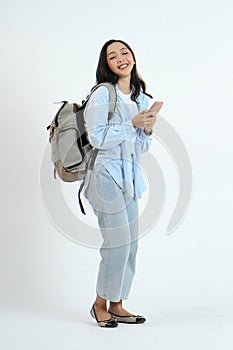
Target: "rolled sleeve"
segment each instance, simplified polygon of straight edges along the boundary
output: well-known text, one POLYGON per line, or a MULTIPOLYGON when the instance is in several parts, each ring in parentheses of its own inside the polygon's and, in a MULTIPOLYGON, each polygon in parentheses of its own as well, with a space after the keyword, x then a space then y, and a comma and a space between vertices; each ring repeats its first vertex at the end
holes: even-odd
POLYGON ((152 140, 152 137, 149 133, 148 135, 145 133, 143 128, 139 128, 137 129, 137 133, 136 142, 140 145, 141 151, 142 153, 147 151, 149 148, 151 144, 152 140))

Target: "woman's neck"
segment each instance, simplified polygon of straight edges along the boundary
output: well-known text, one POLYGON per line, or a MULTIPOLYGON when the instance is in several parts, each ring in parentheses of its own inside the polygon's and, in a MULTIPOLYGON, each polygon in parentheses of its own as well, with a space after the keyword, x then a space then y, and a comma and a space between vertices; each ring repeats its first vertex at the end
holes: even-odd
POLYGON ((122 78, 119 78, 118 82, 117 83, 120 89, 123 93, 128 94, 131 92, 130 83, 130 77, 126 77, 122 78))

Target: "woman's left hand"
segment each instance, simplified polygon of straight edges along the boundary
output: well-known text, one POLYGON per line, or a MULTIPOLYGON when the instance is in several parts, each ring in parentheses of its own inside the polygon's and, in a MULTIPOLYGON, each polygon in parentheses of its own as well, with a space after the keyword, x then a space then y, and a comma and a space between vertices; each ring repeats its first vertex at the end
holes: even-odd
POLYGON ((146 113, 146 118, 145 125, 144 129, 146 133, 150 133, 153 129, 153 127, 156 121, 157 113, 156 111, 150 110, 147 112, 146 113))
POLYGON ((148 123, 146 123, 146 125, 144 129, 146 133, 148 133, 152 132, 154 124, 155 124, 157 115, 161 108, 162 108, 163 104, 163 102, 161 101, 155 101, 151 107, 147 112, 146 119, 148 119, 148 123))

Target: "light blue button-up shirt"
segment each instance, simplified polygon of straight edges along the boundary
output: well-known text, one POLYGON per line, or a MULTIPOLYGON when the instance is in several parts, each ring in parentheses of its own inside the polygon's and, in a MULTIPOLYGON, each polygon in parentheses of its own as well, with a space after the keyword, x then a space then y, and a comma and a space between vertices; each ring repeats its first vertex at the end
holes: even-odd
MULTIPOLYGON (((130 196, 134 196, 140 198, 142 194, 146 189, 145 183, 141 173, 140 162, 141 153, 145 152, 149 149, 152 139, 151 135, 146 135, 143 128, 135 128, 132 123, 132 117, 129 106, 123 100, 119 92, 119 87, 116 83, 117 100, 116 111, 108 123, 109 99, 109 90, 104 86, 99 87, 91 96, 85 109, 84 117, 89 140, 92 146, 99 149, 94 165, 100 164, 104 165, 106 169, 123 191, 127 191, 130 196)), ((137 99, 138 103, 138 112, 148 109, 151 101, 150 97, 141 92, 137 99)))

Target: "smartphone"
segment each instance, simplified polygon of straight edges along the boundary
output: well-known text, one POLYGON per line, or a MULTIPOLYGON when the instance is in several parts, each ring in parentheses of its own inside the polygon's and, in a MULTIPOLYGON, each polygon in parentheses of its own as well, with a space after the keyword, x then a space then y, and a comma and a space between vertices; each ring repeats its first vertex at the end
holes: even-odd
POLYGON ((155 111, 158 113, 161 108, 163 104, 163 102, 161 101, 155 101, 151 107, 150 107, 149 111, 152 111, 150 110, 155 111))

